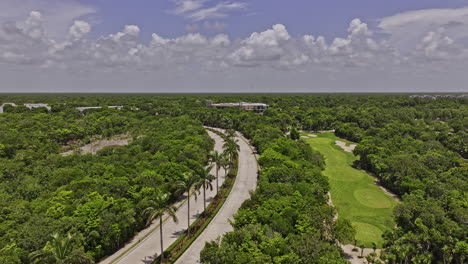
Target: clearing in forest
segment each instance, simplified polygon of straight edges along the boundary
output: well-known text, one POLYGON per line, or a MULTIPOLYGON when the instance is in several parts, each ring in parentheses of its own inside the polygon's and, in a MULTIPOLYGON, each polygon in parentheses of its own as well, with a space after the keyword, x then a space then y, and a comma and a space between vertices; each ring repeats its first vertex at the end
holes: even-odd
POLYGON ((380 248, 383 242, 382 235, 384 231, 392 229, 395 224, 392 217, 392 213, 397 201, 382 190, 374 183, 375 178, 364 171, 353 168, 352 165, 356 158, 352 153, 344 151, 342 147, 336 145, 336 141, 346 141, 337 137, 332 133, 321 133, 316 137, 303 139, 311 145, 313 149, 321 153, 324 157, 326 161, 326 167, 323 173, 329 178, 331 198, 334 205, 338 211, 338 216, 350 220, 357 231, 356 238, 358 241, 358 245, 363 244, 367 247, 371 247, 374 241, 380 248))
POLYGON ((101 150, 106 147, 110 147, 125 146, 129 144, 132 139, 131 135, 123 134, 121 135, 117 135, 112 137, 108 139, 104 139, 98 140, 82 146, 77 149, 74 149, 64 152, 61 153, 62 156, 67 156, 71 155, 75 153, 84 154, 91 154, 95 155, 99 150, 101 150))

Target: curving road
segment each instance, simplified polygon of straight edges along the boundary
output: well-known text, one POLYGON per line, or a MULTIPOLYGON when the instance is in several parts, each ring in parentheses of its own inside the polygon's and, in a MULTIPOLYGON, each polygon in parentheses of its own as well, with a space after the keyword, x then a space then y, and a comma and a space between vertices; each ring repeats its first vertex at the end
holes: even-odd
MULTIPOLYGON (((196 263, 199 257, 200 252, 204 246, 204 242, 212 240, 223 234, 232 230, 232 228, 228 221, 233 215, 244 201, 250 197, 249 191, 255 189, 257 176, 257 163, 254 155, 246 140, 239 134, 240 141, 239 166, 237 179, 231 192, 224 205, 210 224, 179 260, 177 263, 196 263)), ((121 264, 150 264, 160 253, 159 221, 155 221, 151 226, 142 231, 132 239, 129 243, 114 254, 99 262, 101 264, 108 264, 112 263, 121 264)), ((176 223, 168 217, 163 224, 163 236, 165 249, 171 245, 179 236, 185 232, 187 224, 187 204, 185 200, 176 205, 180 207, 176 214, 180 222, 176 223)), ((193 195, 190 198, 190 205, 191 224, 203 211, 203 196, 200 194, 196 201, 193 195)), ((223 139, 214 133, 208 130, 208 135, 215 140, 215 150, 222 152, 223 139)), ((211 191, 208 189, 206 193, 207 202, 211 201, 216 193, 216 187, 211 191)), ((224 170, 219 170, 219 180, 220 187, 225 180, 224 170)), ((214 176, 216 172, 214 168, 211 172, 214 176)))
POLYGON ((204 247, 206 242, 209 242, 224 234, 234 230, 229 221, 233 220, 233 216, 238 210, 244 201, 250 198, 250 191, 255 190, 257 181, 258 168, 255 154, 246 139, 238 133, 239 142, 238 143, 240 147, 238 174, 232 190, 229 196, 221 209, 204 231, 176 262, 176 264, 188 264, 199 263, 200 253, 204 247))

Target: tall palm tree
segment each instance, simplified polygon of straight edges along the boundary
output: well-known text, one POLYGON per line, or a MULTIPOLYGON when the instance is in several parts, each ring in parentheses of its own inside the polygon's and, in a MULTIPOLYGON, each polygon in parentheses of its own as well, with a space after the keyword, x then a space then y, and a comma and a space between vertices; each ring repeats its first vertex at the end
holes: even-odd
POLYGON ((190 195, 193 194, 196 200, 197 198, 197 194, 196 190, 200 187, 201 183, 199 176, 195 174, 191 173, 185 173, 182 178, 182 179, 176 182, 175 185, 178 193, 184 193, 186 192, 188 197, 187 202, 188 207, 187 212, 187 218, 188 222, 187 235, 190 235, 190 195))
POLYGON ((214 179, 214 177, 211 173, 212 168, 213 170, 213 165, 210 166, 206 167, 199 166, 201 167, 199 168, 198 168, 196 172, 199 178, 203 189, 203 196, 204 214, 206 214, 206 189, 210 188, 211 191, 213 188, 211 183, 214 179))
POLYGON ((177 209, 174 205, 169 202, 170 195, 166 193, 158 193, 154 198, 154 200, 150 200, 150 206, 143 211, 143 214, 147 217, 147 221, 146 226, 150 225, 156 218, 159 218, 160 226, 159 225, 160 233, 161 259, 161 262, 164 262, 164 258, 163 235, 163 218, 164 214, 169 215, 177 224, 178 220, 176 214, 177 209))
POLYGON ((222 161, 223 155, 217 151, 215 150, 210 153, 210 160, 213 162, 216 167, 216 193, 218 196, 219 188, 219 171, 222 165, 222 161))
POLYGON ((68 233, 67 235, 63 237, 56 233, 52 235, 52 239, 49 243, 49 248, 44 249, 34 252, 30 254, 31 263, 36 264, 42 263, 59 264, 92 264, 95 262, 82 251, 73 249, 73 236, 68 233))
POLYGON ((221 160, 221 167, 224 169, 226 178, 228 175, 228 171, 230 163, 229 161, 229 157, 227 155, 223 154, 222 153, 221 160))
POLYGON ((240 151, 240 147, 237 143, 237 140, 233 139, 227 139, 223 146, 224 154, 226 154, 229 158, 230 162, 233 163, 236 158, 237 160, 238 154, 239 149, 240 151))
POLYGON ((236 131, 233 129, 227 129, 226 132, 226 136, 230 139, 234 139, 236 136, 236 131))

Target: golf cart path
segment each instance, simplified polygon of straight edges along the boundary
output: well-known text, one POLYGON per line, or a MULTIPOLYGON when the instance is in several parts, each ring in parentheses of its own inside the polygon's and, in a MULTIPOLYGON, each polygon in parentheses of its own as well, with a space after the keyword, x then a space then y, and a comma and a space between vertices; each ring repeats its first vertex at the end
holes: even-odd
POLYGON ((233 216, 238 210, 244 201, 250 198, 250 191, 256 190, 258 167, 255 155, 247 140, 241 135, 237 133, 239 139, 238 143, 240 147, 238 173, 232 190, 229 196, 220 210, 204 231, 184 253, 176 262, 176 264, 190 264, 199 263, 200 257, 200 253, 204 247, 206 242, 212 241, 228 232, 234 231, 230 223, 233 219, 233 216))
MULTIPOLYGON (((99 262, 99 264, 108 264, 112 263, 121 264, 150 264, 160 253, 160 242, 159 221, 155 221, 150 226, 139 233, 121 249, 105 259, 99 262), (135 243, 139 243, 138 244, 132 248, 135 243), (145 237, 148 233, 149 235, 145 237)), ((164 249, 166 249, 182 234, 186 231, 187 223, 187 207, 186 198, 175 205, 180 208, 176 211, 176 215, 179 221, 176 223, 170 218, 166 217, 163 226, 163 237, 164 249)), ((199 195, 198 200, 192 195, 190 198, 190 223, 197 219, 203 211, 203 195, 199 195)), ((215 145, 214 150, 221 152, 224 141, 221 137, 211 131, 207 131, 210 137, 215 140, 215 145)), ((216 193, 215 185, 213 190, 206 190, 206 199, 208 203, 213 199, 216 193)), ((219 170, 219 183, 220 187, 224 181, 225 177, 223 170, 219 170)), ((239 154, 240 161, 245 160, 245 151, 239 154)), ((214 175, 216 175, 215 167, 211 172, 214 175)), ((232 190, 231 195, 235 194, 236 190, 232 190)), ((214 180, 214 185, 217 183, 214 180)))

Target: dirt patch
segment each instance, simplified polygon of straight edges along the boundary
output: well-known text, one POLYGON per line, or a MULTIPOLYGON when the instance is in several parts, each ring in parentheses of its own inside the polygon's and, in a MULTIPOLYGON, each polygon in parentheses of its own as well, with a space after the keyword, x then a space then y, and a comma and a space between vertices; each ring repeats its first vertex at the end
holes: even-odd
MULTIPOLYGON (((330 207, 334 207, 334 205, 331 197, 331 193, 329 192, 327 193, 328 199, 328 201, 327 202, 330 207)), ((336 210, 334 217, 333 216, 333 221, 337 221, 338 219, 338 213, 336 210)))
POLYGON ((338 140, 334 143, 336 143, 336 145, 340 146, 344 151, 349 152, 353 152, 353 151, 357 145, 355 144, 351 144, 347 145, 346 142, 340 141, 338 140))
MULTIPOLYGON (((374 252, 374 250, 369 248, 364 248, 363 253, 364 258, 360 258, 361 254, 361 248, 355 247, 354 245, 348 244, 346 245, 340 245, 341 248, 345 254, 345 259, 347 259, 350 263, 355 264, 366 264, 368 263, 365 257, 366 256, 370 254, 372 252, 374 252), (357 251, 353 251, 354 247, 355 248, 359 249, 357 251)), ((381 255, 381 251, 380 249, 376 249, 376 251, 375 251, 379 257, 381 255)))
POLYGON ((129 135, 118 135, 108 139, 104 139, 93 142, 82 146, 76 150, 71 150, 61 153, 62 156, 67 156, 71 155, 75 153, 84 154, 91 154, 95 155, 98 151, 106 147, 121 146, 125 146, 129 144, 132 139, 133 138, 129 135))

